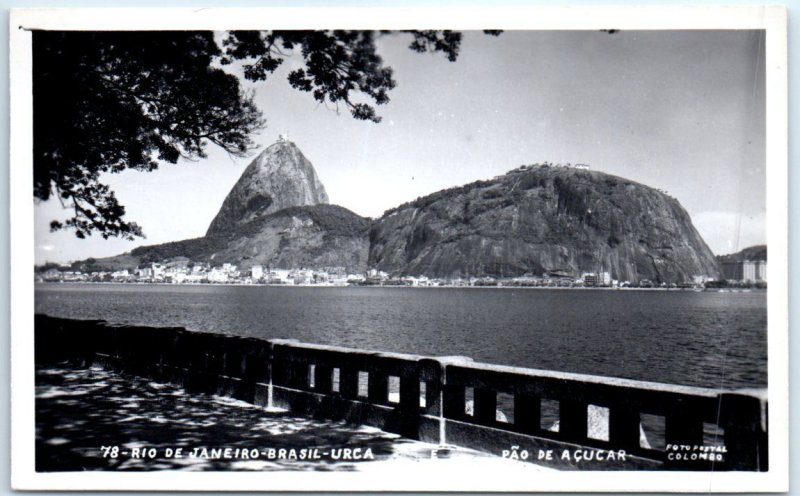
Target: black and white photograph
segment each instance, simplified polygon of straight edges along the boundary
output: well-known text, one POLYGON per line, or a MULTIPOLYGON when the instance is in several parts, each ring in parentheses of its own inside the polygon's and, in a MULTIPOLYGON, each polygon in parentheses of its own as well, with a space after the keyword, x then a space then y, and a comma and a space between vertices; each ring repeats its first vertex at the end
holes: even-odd
POLYGON ((565 9, 392 9, 52 9, 12 11, 12 477, 16 489, 541 491, 545 490, 776 491, 788 485, 786 15, 783 7, 605 9, 565 9))

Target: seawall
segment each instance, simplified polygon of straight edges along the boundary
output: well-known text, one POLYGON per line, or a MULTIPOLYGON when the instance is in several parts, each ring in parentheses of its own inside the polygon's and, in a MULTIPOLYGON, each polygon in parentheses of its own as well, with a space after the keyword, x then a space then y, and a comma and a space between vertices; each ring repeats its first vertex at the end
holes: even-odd
POLYGON ((767 403, 765 390, 727 391, 477 363, 466 357, 429 357, 307 344, 289 340, 268 340, 188 331, 182 328, 158 328, 112 325, 102 321, 80 321, 37 315, 35 322, 35 358, 37 367, 65 361, 85 366, 99 365, 123 372, 181 385, 188 391, 229 396, 258 405, 283 407, 294 413, 373 426, 410 438, 438 444, 464 446, 504 456, 527 456, 526 460, 566 468, 631 470, 635 469, 726 470, 767 471, 767 403), (661 443, 644 444, 639 434, 643 416, 661 419, 664 426, 661 443), (497 419, 498 398, 507 398, 514 408, 510 420, 497 419), (543 420, 545 405, 557 411, 558 430, 543 420), (720 436, 712 445, 703 436, 710 425, 720 436), (399 395, 390 395, 390 390, 399 389, 399 395), (597 421, 607 424, 596 428, 597 421))

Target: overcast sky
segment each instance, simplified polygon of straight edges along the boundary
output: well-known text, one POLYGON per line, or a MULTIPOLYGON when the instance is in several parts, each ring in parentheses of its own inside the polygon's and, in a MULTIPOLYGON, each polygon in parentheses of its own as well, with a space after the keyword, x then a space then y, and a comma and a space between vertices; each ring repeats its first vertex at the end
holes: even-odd
MULTIPOLYGON (((750 245, 765 243, 765 78, 763 32, 751 31, 623 31, 612 35, 595 31, 516 31, 493 37, 466 32, 458 62, 450 63, 440 54, 416 54, 407 49, 410 39, 402 34, 381 39, 378 50, 394 69, 398 86, 390 93, 391 103, 377 108, 384 121, 379 124, 355 120, 316 103, 310 95, 291 89, 284 77, 298 62, 289 59, 267 82, 244 85, 255 90, 257 103, 267 117, 267 126, 256 139, 262 149, 275 142, 279 133, 287 133, 313 164, 332 202, 364 216, 379 217, 385 209, 440 189, 495 176, 520 165, 541 162, 590 164, 590 168, 625 177, 668 192, 686 208, 697 228, 715 254, 730 253, 750 245)), ((156 172, 129 172, 104 177, 127 209, 127 219, 140 223, 148 239, 132 242, 95 236, 81 241, 70 232, 49 233, 49 221, 64 216, 60 203, 47 202, 36 205, 36 264, 115 255, 139 246, 202 236, 228 192, 252 158, 235 159, 211 147, 207 160, 164 165, 156 172)))

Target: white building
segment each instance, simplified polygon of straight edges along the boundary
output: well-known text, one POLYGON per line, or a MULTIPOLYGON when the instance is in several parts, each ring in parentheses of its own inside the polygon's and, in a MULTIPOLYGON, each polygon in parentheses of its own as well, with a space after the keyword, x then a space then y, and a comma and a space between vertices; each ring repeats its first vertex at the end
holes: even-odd
POLYGON ((267 272, 266 271, 263 277, 268 284, 294 284, 294 280, 290 275, 290 271, 287 269, 272 269, 267 272))
POLYGON ((303 269, 299 269, 291 272, 290 276, 293 280, 294 284, 298 285, 305 284, 310 284, 314 282, 313 273, 311 270, 303 269))
POLYGON ((722 262, 722 266, 724 277, 729 280, 749 282, 766 282, 767 278, 767 261, 753 261, 747 260, 745 261, 722 262))
POLYGON ((153 276, 153 270, 154 269, 150 268, 145 267, 147 268, 137 268, 135 271, 135 275, 142 278, 152 278, 153 276))
POLYGON ((222 269, 218 268, 214 268, 208 272, 207 277, 208 281, 214 283, 224 283, 228 282, 229 278, 228 273, 222 269))

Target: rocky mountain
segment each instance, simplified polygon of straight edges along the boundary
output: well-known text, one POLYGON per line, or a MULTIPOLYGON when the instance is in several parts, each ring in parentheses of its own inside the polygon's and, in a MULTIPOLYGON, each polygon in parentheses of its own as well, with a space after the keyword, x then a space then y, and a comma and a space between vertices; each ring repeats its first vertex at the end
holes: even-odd
POLYGON ((294 143, 283 138, 260 153, 247 167, 224 201, 204 237, 136 248, 128 253, 114 257, 84 260, 84 269, 90 271, 132 269, 141 265, 184 257, 196 262, 206 262, 214 264, 233 263, 245 270, 255 264, 281 268, 301 268, 345 267, 351 272, 366 271, 369 245, 368 236, 370 221, 342 207, 327 204, 328 198, 324 187, 317 176, 313 166, 294 143))
POLYGON ((248 165, 237 182, 226 197, 218 213, 209 226, 206 236, 214 236, 229 232, 239 226, 288 207, 324 204, 328 203, 328 197, 324 187, 317 176, 313 166, 293 142, 282 138, 278 142, 267 148, 248 165))
POLYGON ((520 168, 496 178, 438 192, 388 211, 373 226, 370 233, 369 266, 394 274, 425 275, 432 277, 506 277, 547 274, 579 274, 583 272, 610 272, 614 279, 636 281, 644 279, 666 283, 689 281, 696 275, 719 277, 719 268, 714 256, 694 227, 688 214, 675 199, 652 188, 622 178, 583 169, 539 165, 520 168))
POLYGON ((730 254, 718 256, 716 257, 719 262, 756 261, 767 261, 767 245, 757 245, 749 247, 743 249, 738 252, 730 254))
POLYGON ((351 273, 373 268, 395 275, 423 275, 442 278, 505 277, 543 274, 577 276, 584 272, 609 272, 613 278, 622 281, 685 282, 696 276, 719 277, 719 264, 676 199, 637 182, 586 169, 545 165, 524 166, 496 178, 444 190, 387 211, 382 218, 372 221, 341 207, 327 204, 327 195, 312 166, 293 143, 282 140, 266 149, 248 166, 224 202, 204 237, 152 246, 141 247, 120 256, 91 261, 91 270, 118 269, 183 257, 196 262, 233 263, 245 270, 256 264, 279 268, 345 267, 351 273))

